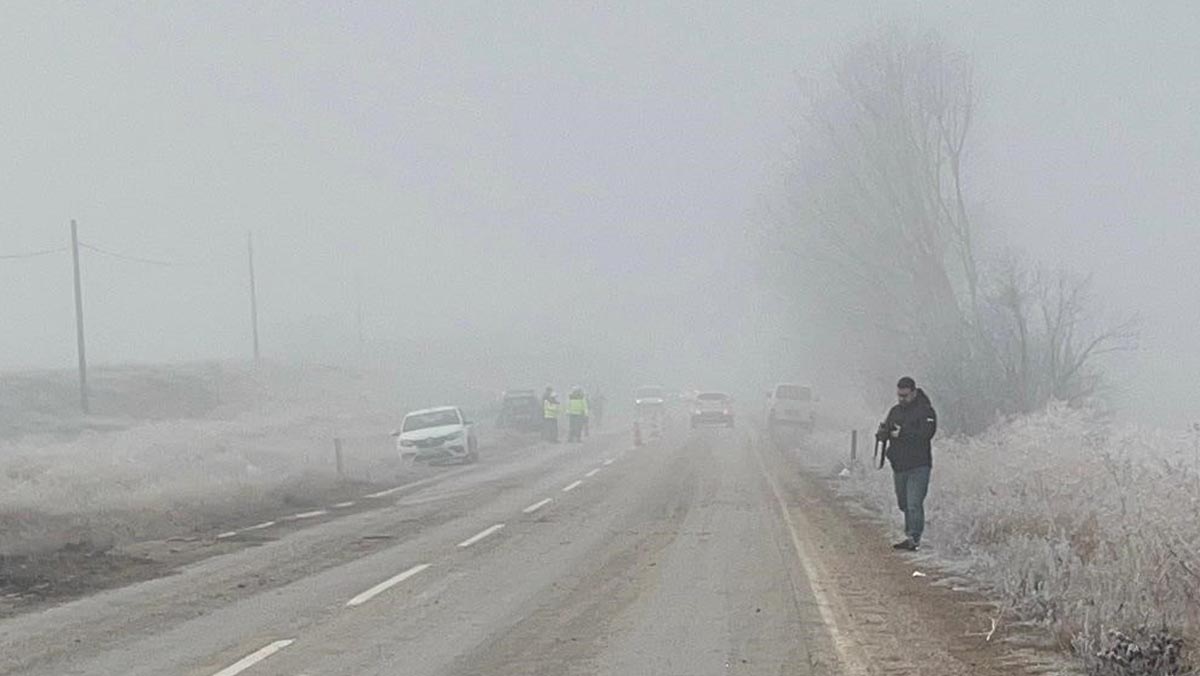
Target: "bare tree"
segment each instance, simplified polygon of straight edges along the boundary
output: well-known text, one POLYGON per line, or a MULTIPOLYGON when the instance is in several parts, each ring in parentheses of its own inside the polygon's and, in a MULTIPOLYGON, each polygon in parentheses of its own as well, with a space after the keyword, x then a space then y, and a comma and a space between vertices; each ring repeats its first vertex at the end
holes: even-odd
POLYGON ((810 95, 797 127, 795 149, 785 178, 783 203, 775 211, 767 242, 785 291, 804 299, 811 311, 838 330, 829 338, 854 351, 865 371, 890 379, 897 370, 913 371, 937 388, 950 426, 969 431, 979 430, 999 413, 1029 411, 1052 398, 1076 401, 1094 392, 1100 375, 1093 365, 1096 356, 1129 344, 1134 330, 1128 322, 1103 330, 1092 329, 1087 280, 1030 269, 1015 256, 988 268, 996 278, 984 280, 965 177, 976 99, 970 58, 950 50, 934 34, 915 36, 893 31, 852 48, 838 65, 828 87, 807 87, 810 95))

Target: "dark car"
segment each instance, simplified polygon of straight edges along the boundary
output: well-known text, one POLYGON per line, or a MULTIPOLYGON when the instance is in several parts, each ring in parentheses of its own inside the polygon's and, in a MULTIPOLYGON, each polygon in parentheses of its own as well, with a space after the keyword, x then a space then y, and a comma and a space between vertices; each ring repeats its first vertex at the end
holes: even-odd
POLYGON ((701 392, 695 398, 694 402, 695 406, 691 418, 691 424, 692 428, 708 425, 719 425, 729 427, 734 427, 734 415, 731 397, 725 393, 717 392, 701 392))
POLYGON ((532 432, 540 430, 543 414, 541 401, 534 390, 513 390, 504 393, 502 398, 498 423, 499 428, 517 431, 532 432))

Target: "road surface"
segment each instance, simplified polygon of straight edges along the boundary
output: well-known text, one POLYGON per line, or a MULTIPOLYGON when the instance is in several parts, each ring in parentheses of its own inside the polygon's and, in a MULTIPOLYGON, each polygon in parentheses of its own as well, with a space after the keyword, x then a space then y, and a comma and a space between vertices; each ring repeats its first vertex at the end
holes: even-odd
POLYGON ((0 674, 83 675, 291 676, 572 674, 694 676, 745 674, 985 673, 980 655, 935 637, 936 623, 907 638, 887 602, 855 575, 855 559, 865 551, 891 558, 878 544, 865 540, 844 551, 803 504, 818 500, 794 482, 783 457, 740 430, 676 431, 645 447, 630 449, 626 433, 595 438, 580 446, 540 444, 519 452, 446 473, 436 480, 367 498, 370 509, 316 510, 302 528, 245 530, 213 544, 230 550, 168 576, 0 622, 0 674))

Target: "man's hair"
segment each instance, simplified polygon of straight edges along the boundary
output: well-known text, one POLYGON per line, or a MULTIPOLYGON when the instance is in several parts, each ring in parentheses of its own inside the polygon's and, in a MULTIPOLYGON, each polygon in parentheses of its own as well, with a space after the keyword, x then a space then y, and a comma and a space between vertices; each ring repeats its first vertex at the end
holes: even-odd
POLYGON ((916 384, 914 379, 908 376, 906 376, 899 379, 897 383, 897 389, 903 389, 912 390, 916 389, 916 384))

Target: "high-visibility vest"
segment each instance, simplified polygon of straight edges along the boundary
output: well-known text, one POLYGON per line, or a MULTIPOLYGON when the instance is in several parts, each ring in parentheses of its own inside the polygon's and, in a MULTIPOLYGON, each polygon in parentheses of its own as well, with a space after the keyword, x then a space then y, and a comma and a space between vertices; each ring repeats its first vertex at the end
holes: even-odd
POLYGON ((543 408, 544 418, 549 419, 558 418, 559 408, 558 403, 551 399, 545 399, 543 402, 543 408))
POLYGON ((568 400, 568 413, 571 415, 577 415, 584 416, 588 415, 588 407, 586 398, 582 397, 573 397, 568 400))

